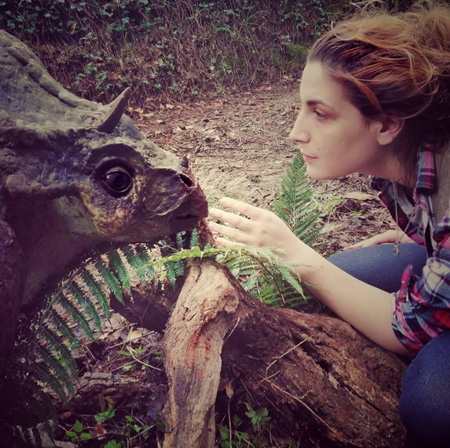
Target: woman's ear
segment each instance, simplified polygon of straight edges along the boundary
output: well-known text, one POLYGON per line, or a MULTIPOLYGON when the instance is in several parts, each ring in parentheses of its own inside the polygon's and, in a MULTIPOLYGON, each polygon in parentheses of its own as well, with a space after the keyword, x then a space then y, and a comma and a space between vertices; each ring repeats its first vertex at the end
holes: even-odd
POLYGON ((378 137, 378 143, 383 146, 392 143, 394 140, 402 130, 404 126, 404 119, 397 119, 393 120, 387 119, 385 121, 381 122, 381 126, 378 130, 377 139, 378 137))

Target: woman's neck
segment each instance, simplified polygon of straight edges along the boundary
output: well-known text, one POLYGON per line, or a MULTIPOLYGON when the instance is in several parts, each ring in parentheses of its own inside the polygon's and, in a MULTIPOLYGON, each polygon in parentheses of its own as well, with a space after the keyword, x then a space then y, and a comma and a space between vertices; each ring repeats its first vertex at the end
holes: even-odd
POLYGON ((416 166, 415 161, 409 160, 410 161, 403 160, 396 156, 392 155, 392 157, 390 157, 384 163, 380 174, 374 174, 378 177, 390 180, 394 182, 402 185, 408 188, 413 188, 416 186, 417 182, 416 166))

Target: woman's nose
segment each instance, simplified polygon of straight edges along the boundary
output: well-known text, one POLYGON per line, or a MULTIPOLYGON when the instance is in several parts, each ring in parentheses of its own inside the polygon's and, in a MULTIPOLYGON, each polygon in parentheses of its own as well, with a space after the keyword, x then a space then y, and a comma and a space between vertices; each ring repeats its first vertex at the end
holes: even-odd
POLYGON ((310 137, 309 133, 304 129, 303 122, 301 119, 300 114, 299 115, 289 135, 289 139, 294 143, 305 143, 309 141, 310 137))

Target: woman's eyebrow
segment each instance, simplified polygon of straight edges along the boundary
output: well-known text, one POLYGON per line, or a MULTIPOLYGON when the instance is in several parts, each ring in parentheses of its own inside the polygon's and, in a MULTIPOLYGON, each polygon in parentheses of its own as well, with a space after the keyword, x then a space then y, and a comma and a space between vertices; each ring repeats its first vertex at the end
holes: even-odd
MULTIPOLYGON (((307 106, 311 107, 319 105, 321 105, 333 111, 334 111, 334 108, 330 105, 324 101, 320 99, 316 99, 318 100, 307 100, 306 103, 307 106)), ((300 99, 300 105, 303 105, 303 103, 300 99)))

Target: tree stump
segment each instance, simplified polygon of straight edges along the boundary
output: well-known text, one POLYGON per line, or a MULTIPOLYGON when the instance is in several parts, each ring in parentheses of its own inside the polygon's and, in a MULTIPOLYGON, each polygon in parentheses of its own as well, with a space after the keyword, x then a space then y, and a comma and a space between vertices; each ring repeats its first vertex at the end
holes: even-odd
POLYGON ((126 317, 139 322, 151 330, 156 319, 145 319, 145 310, 159 309, 158 321, 168 318, 164 339, 165 368, 169 384, 169 391, 165 408, 166 430, 165 447, 213 448, 215 431, 214 418, 214 406, 221 377, 234 387, 241 383, 257 402, 269 408, 272 420, 285 435, 295 439, 306 433, 319 447, 338 447, 391 448, 404 446, 405 434, 397 409, 402 377, 407 364, 400 358, 380 348, 340 319, 314 314, 307 314, 287 309, 274 309, 263 304, 245 292, 225 267, 210 260, 199 260, 191 263, 183 285, 169 298, 152 291, 151 295, 142 290, 138 291, 126 317), (171 302, 175 305, 169 318, 171 302), (161 299, 167 305, 161 306, 161 299))

